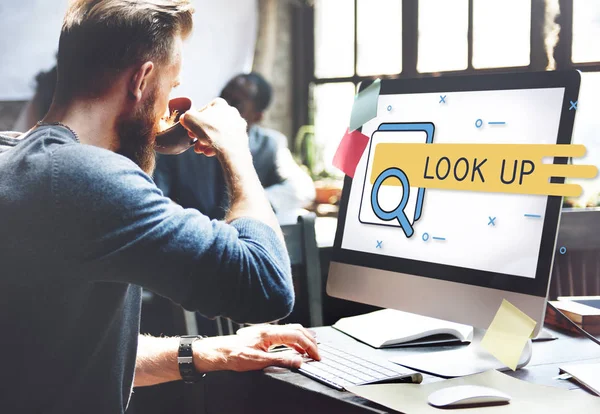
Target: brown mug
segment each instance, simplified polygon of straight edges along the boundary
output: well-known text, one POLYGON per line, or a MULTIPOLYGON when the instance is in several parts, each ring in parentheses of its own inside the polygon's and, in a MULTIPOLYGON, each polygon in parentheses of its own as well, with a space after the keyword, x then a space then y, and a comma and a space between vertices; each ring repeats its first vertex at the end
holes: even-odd
POLYGON ((162 154, 174 155, 181 154, 193 146, 197 142, 197 138, 192 138, 188 135, 188 131, 180 124, 179 119, 182 114, 191 109, 192 105, 191 99, 184 97, 173 98, 169 102, 169 113, 171 117, 176 110, 177 112, 173 125, 157 134, 155 142, 155 151, 162 154))

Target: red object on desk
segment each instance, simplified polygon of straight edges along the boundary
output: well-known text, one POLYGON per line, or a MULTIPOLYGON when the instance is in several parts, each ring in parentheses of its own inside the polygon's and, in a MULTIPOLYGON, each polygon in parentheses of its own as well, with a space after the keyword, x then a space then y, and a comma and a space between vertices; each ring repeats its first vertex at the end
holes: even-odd
POLYGON ((333 165, 344 172, 344 173, 353 179, 355 173, 356 167, 369 141, 368 137, 358 131, 349 132, 348 129, 341 141, 339 146, 333 159, 333 165))

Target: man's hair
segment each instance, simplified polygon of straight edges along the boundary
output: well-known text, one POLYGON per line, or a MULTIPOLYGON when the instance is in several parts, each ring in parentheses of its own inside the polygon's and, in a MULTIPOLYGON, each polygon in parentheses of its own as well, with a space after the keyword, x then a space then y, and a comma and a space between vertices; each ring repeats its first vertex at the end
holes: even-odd
POLYGON ((270 104, 272 97, 272 86, 267 82, 263 76, 256 72, 252 72, 247 74, 240 74, 234 77, 230 82, 235 84, 237 80, 242 79, 248 82, 256 87, 256 91, 251 98, 252 98, 258 112, 264 112, 270 104))
POLYGON ((114 77, 131 66, 152 60, 157 65, 168 64, 172 56, 173 44, 177 35, 186 38, 191 33, 193 8, 188 0, 72 0, 64 19, 59 42, 57 99, 67 99, 77 96, 94 97, 104 92, 114 77))
POLYGON ((272 98, 272 89, 271 85, 267 82, 263 76, 256 72, 252 72, 244 76, 257 87, 257 92, 254 98, 254 101, 258 111, 262 112, 266 110, 270 103, 272 98))

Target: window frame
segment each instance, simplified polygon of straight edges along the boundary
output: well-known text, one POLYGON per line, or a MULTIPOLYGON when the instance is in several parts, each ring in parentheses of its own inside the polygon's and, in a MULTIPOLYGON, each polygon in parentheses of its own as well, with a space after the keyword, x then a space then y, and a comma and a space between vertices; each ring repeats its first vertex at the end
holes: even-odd
MULTIPOLYGON (((468 49, 468 64, 466 69, 429 73, 421 73, 417 71, 418 50, 418 1, 402 0, 402 72, 395 75, 379 75, 361 76, 357 74, 358 44, 358 16, 357 12, 358 0, 354 0, 354 68, 352 76, 343 77, 321 78, 315 76, 314 33, 315 28, 314 7, 311 1, 295 7, 293 23, 294 71, 294 130, 298 130, 302 125, 311 124, 310 86, 331 83, 352 82, 356 87, 361 81, 377 79, 416 78, 436 76, 470 75, 480 73, 505 73, 527 71, 543 71, 549 63, 545 52, 543 31, 545 15, 545 0, 531 0, 530 62, 528 66, 475 69, 472 64, 473 52, 473 0, 468 0, 468 31, 467 35, 468 49)), ((585 72, 600 72, 600 62, 573 63, 571 59, 573 32, 573 0, 559 0, 560 12, 556 22, 561 26, 559 40, 554 51, 556 70, 576 69, 585 72)))

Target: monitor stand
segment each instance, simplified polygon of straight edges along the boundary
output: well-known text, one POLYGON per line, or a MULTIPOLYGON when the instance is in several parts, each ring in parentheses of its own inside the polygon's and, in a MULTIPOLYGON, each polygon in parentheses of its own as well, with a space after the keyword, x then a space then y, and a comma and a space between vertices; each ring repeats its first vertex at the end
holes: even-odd
MULTIPOLYGON (((480 343, 486 330, 473 328, 473 340, 470 345, 457 348, 445 351, 421 352, 411 355, 404 355, 391 358, 392 362, 396 363, 415 370, 428 373, 439 376, 449 378, 470 375, 483 372, 489 370, 496 370, 505 371, 510 369, 503 364, 481 347, 480 343)), ((532 352, 532 342, 530 338, 526 344, 517 367, 518 370, 528 364, 531 358, 532 352)))

